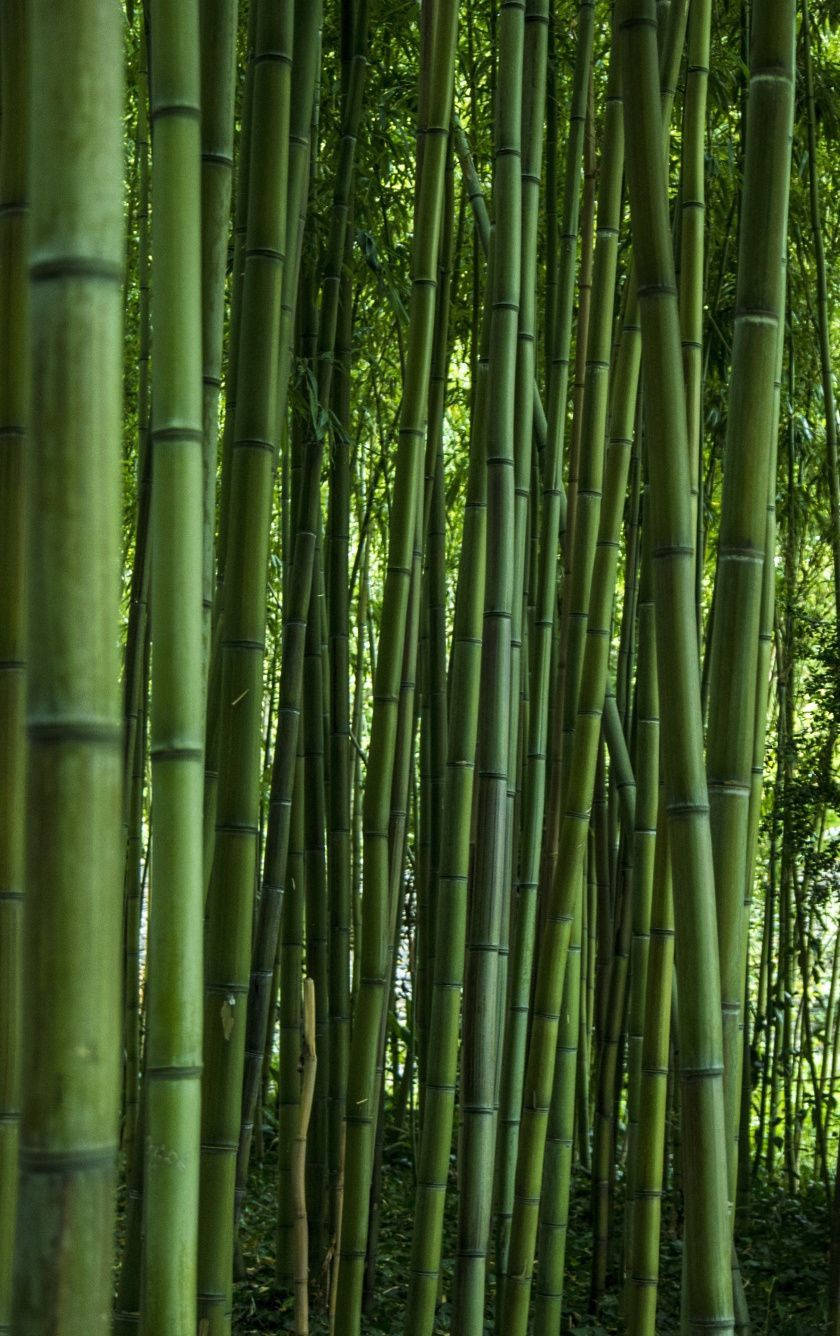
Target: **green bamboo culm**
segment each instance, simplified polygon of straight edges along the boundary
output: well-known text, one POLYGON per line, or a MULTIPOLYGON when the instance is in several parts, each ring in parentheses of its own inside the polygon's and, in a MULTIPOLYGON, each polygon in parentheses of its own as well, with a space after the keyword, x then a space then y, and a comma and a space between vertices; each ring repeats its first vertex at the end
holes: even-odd
MULTIPOLYGON (((659 1251, 666 1124, 674 945, 673 897, 670 875, 667 815, 660 795, 653 873, 643 1041, 639 1073, 639 1120, 635 1143, 637 1161, 633 1176, 627 1268, 627 1327, 632 1336, 655 1336, 659 1270, 659 1251)), ((644 616, 649 625, 640 627, 640 635, 653 642, 652 604, 644 616)))
POLYGON ((236 84, 236 47, 238 0, 199 0, 200 43, 201 163, 202 374, 204 453, 203 478, 203 657, 205 678, 210 668, 216 516, 217 454, 225 308, 225 280, 227 268, 233 169, 234 99, 236 84))
POLYGON ((499 953, 506 910, 509 826, 508 786, 511 685, 511 628, 514 594, 514 461, 515 395, 521 259, 521 185, 522 84, 525 0, 506 0, 499 10, 498 120, 496 125, 494 198, 496 209, 493 258, 487 416, 487 554, 479 710, 475 858, 469 908, 464 981, 464 1020, 461 1054, 458 1229, 453 1322, 458 1331, 473 1334, 483 1330, 486 1264, 491 1218, 495 1144, 499 1014, 499 953))
POLYGON ((25 14, 23 0, 5 0, 0 7, 0 285, 0 738, 4 739, 0 750, 0 1333, 10 1329, 18 1160, 19 1078, 20 1049, 18 1035, 21 974, 22 893, 24 870, 25 657, 24 585, 27 380, 26 347, 28 292, 26 265, 26 70, 25 14))
POLYGON ((364 801, 365 818, 360 983, 351 1041, 345 1124, 345 1184, 341 1229, 335 1329, 339 1336, 354 1336, 360 1330, 360 1307, 367 1237, 369 1196, 378 1092, 376 1088, 376 1062, 388 974, 389 817, 399 690, 418 499, 422 485, 426 415, 434 325, 438 240, 453 86, 458 7, 456 0, 436 0, 429 19, 435 37, 431 60, 421 65, 421 80, 428 80, 427 122, 419 127, 425 146, 415 206, 413 277, 404 386, 382 608, 381 633, 374 680, 374 701, 364 801))
POLYGON ((28 761, 19 1194, 12 1329, 21 1336, 103 1336, 110 1328, 122 1014, 119 969, 122 928, 121 776, 123 759, 118 655, 119 625, 123 266, 123 39, 121 11, 108 0, 56 5, 37 0, 27 7, 33 77, 28 97, 30 226, 31 376, 39 391, 33 398, 27 565, 28 761))
POLYGON ((687 1331, 734 1331, 727 1204, 720 992, 711 841, 704 764, 693 568, 694 550, 684 389, 666 173, 662 148, 654 0, 621 0, 616 11, 625 105, 628 182, 642 334, 651 503, 650 516, 665 788, 676 901, 677 963, 680 980, 679 1036, 683 1143, 692 1147, 683 1169, 687 1235, 685 1313, 687 1331))
MULTIPOLYGON (((121 1147, 126 1157, 126 1164, 143 1172, 136 1152, 140 1094, 141 995, 140 940, 142 883, 145 872, 144 859, 143 805, 146 771, 148 656, 148 606, 150 567, 148 544, 150 497, 150 329, 150 146, 146 40, 143 32, 137 41, 138 85, 135 160, 138 182, 137 234, 138 334, 137 425, 137 494, 135 551, 132 571, 123 686, 125 725, 124 764, 125 880, 125 928, 124 981, 125 1013, 123 1115, 121 1147)), ((139 1236, 139 1223, 132 1205, 127 1211, 126 1238, 139 1236)), ((128 1244, 123 1254, 123 1273, 129 1248, 128 1244)))
POLYGON ((201 240, 201 173, 198 0, 185 0, 177 6, 156 0, 150 5, 152 161, 152 486, 151 531, 152 581, 151 750, 153 811, 145 1081, 144 1265, 142 1269, 141 1328, 145 1333, 193 1333, 196 1323, 196 1273, 202 1049, 203 811, 204 654, 203 649, 203 491, 201 240))
MULTIPOLYGON (((680 195, 680 254, 679 297, 690 477, 692 490, 692 531, 697 535, 696 550, 701 553, 702 516, 699 510, 699 484, 702 444, 702 360, 703 344, 705 197, 706 146, 705 139, 711 17, 711 0, 699 0, 691 6, 688 37, 688 56, 683 121, 681 190, 680 195)), ((700 586, 702 555, 697 559, 696 586, 700 586)))
POLYGON ((744 886, 752 871, 747 865, 749 824, 768 488, 773 488, 775 379, 778 347, 782 334, 794 80, 795 0, 757 0, 753 6, 747 124, 736 301, 714 617, 710 653, 707 764, 720 952, 730 1207, 734 1207, 737 1173, 747 924, 743 922, 744 886))
POLYGON ((207 904, 199 1257, 199 1319, 206 1323, 208 1336, 229 1333, 231 1321, 235 1168, 241 1118, 247 995, 250 968, 258 831, 267 563, 277 422, 276 401, 281 291, 285 260, 287 180, 293 6, 290 0, 279 5, 258 0, 253 88, 253 131, 243 283, 236 413, 230 460, 229 508, 221 634, 220 756, 214 859, 207 904))

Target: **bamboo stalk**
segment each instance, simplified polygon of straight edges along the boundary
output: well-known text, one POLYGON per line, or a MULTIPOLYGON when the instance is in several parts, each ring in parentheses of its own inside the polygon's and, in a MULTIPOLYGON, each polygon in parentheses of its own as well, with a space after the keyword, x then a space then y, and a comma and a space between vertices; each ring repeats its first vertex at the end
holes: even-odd
POLYGON ((686 1249, 686 1317, 688 1330, 734 1330, 727 1219, 720 985, 714 910, 714 882, 703 754, 693 570, 694 535, 691 525, 685 405, 665 164, 661 150, 662 120, 659 104, 654 6, 651 0, 624 0, 617 13, 627 117, 628 173, 634 253, 637 268, 645 374, 651 496, 651 532, 665 781, 677 908, 677 947, 680 976, 680 1037, 683 1134, 694 1153, 685 1159, 686 1249))
POLYGON ((21 950, 25 843, 24 792, 25 734, 25 477, 27 398, 26 340, 28 313, 28 292, 26 268, 27 223, 25 142, 27 83, 25 7, 22 0, 6 0, 0 8, 0 324, 0 604, 0 768, 0 1076, 0 1332, 8 1331, 11 1315, 20 1104, 20 1046, 21 950))
POLYGON ((144 1264, 142 1269, 141 1330, 192 1333, 196 1324, 196 1273, 202 1046, 203 800, 204 647, 202 622, 203 556, 203 486, 199 16, 197 0, 173 8, 152 0, 149 11, 151 49, 153 330, 151 557, 152 641, 151 746, 154 807, 145 1078, 144 1264))
POLYGON ((122 1017, 119 971, 122 925, 122 728, 118 661, 124 204, 122 14, 107 0, 57 6, 36 0, 28 9, 32 78, 27 99, 29 139, 31 377, 38 390, 32 401, 27 566, 28 757, 20 1145, 13 1322, 15 1333, 107 1333, 110 1323, 122 1017))
POLYGON ((291 1174, 295 1211, 295 1336, 309 1336, 309 1274, 306 1175, 307 1138, 313 1103, 317 1070, 316 1031, 316 1002, 314 981, 308 976, 304 982, 302 1055, 301 1062, 301 1089, 298 1125, 291 1174))
POLYGON ((199 1317, 208 1324, 208 1336, 225 1336, 230 1331, 236 1153, 240 1130, 248 983, 250 971, 259 810, 263 665, 266 609, 265 583, 277 421, 275 410, 282 279, 285 261, 289 113, 293 7, 290 0, 279 6, 258 0, 253 95, 253 148, 249 181, 248 226, 244 267, 236 417, 231 462, 229 526, 226 551, 221 646, 220 772, 216 816, 215 853, 207 905, 199 1257, 199 1317))

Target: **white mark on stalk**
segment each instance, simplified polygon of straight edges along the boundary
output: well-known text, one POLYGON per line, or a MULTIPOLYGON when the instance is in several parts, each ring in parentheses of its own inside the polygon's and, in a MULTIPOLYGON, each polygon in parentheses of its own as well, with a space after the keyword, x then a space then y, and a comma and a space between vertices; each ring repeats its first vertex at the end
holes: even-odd
POLYGON ((233 1009, 236 1003, 236 999, 234 995, 229 995, 225 1000, 221 1008, 221 1013, 222 1026, 225 1040, 228 1041, 234 1028, 234 1018, 233 1009))

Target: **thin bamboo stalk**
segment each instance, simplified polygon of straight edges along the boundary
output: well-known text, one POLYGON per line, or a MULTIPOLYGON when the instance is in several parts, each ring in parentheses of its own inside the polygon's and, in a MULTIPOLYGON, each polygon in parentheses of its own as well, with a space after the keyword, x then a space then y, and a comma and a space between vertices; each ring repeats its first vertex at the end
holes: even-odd
POLYGON ((200 0, 201 210, 202 316, 202 421, 204 436, 203 475, 203 652, 205 680, 210 669, 216 521, 217 453, 225 307, 225 291, 233 168, 234 108, 238 0, 200 0))
POLYGON ((667 1113, 674 939, 673 903, 666 812, 660 796, 654 862, 649 951, 640 1077, 640 1118, 635 1150, 636 1161, 632 1194, 627 1206, 632 1215, 627 1266, 628 1288, 628 1330, 632 1336, 654 1336, 659 1268, 659 1248, 667 1113))
POLYGON ((253 93, 253 137, 243 289, 236 417, 231 462, 229 530, 226 549, 221 649, 220 773, 216 817, 216 844, 207 906, 199 1257, 199 1318, 207 1323, 208 1336, 230 1332, 236 1154, 240 1130, 248 982, 250 970, 258 832, 262 718, 262 688, 266 606, 265 582, 276 433, 276 387, 282 278, 285 260, 289 112, 293 6, 290 0, 279 6, 258 0, 253 93))
POLYGON ((153 608, 151 722, 153 820, 145 1079, 144 1265, 142 1271, 141 1330, 191 1333, 196 1326, 196 1270, 201 1087, 202 1016, 204 643, 202 621, 203 487, 199 14, 197 0, 173 7, 152 0, 149 11, 151 49, 153 331, 152 400, 151 598, 153 608))
POLYGON ((306 1175, 307 1138, 314 1097, 317 1072, 316 1027, 316 997, 314 981, 308 977, 304 983, 302 1069, 299 1117, 292 1169, 292 1185, 295 1207, 295 1336, 309 1336, 309 1267, 306 1175))

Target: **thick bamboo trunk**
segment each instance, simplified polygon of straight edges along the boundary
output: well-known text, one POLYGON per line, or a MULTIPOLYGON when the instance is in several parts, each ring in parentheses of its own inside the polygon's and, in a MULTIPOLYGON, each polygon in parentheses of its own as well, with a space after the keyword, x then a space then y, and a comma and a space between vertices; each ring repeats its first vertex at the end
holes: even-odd
POLYGON ((30 234, 31 377, 38 390, 32 402, 27 561, 28 763, 20 1146, 13 1327, 20 1335, 105 1336, 110 1324, 122 1018, 119 971, 122 925, 122 728, 118 662, 124 206, 122 124, 122 15, 106 0, 71 5, 35 3, 28 7, 32 78, 28 93, 30 234))

